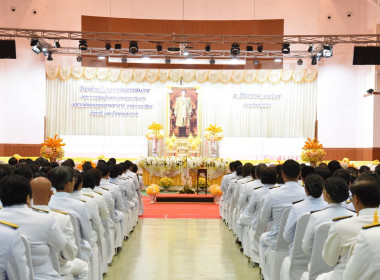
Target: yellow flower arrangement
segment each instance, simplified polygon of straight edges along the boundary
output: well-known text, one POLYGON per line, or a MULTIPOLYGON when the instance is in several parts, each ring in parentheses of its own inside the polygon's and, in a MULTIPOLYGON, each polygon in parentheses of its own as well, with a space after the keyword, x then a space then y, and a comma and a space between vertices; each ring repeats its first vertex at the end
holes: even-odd
POLYGON ((189 135, 187 143, 188 145, 191 149, 196 150, 199 146, 201 142, 201 139, 198 137, 194 138, 190 133, 190 137, 189 135))
POLYGON ((372 163, 372 165, 379 165, 380 163, 380 161, 378 160, 374 160, 372 163))
POLYGON ((158 185, 156 184, 152 184, 146 189, 146 193, 151 196, 153 196, 159 193, 160 191, 160 189, 158 185))
POLYGON ((205 129, 208 133, 205 134, 205 139, 211 141, 219 141, 223 139, 223 135, 222 133, 223 131, 219 125, 219 128, 216 124, 214 125, 210 124, 210 126, 206 129, 205 129))
POLYGON ((77 166, 77 169, 82 170, 83 169, 83 165, 87 162, 90 162, 92 167, 95 168, 96 168, 96 164, 90 160, 90 161, 83 160, 82 163, 77 166))
MULTIPOLYGON (((198 186, 202 189, 206 188, 208 186, 212 183, 208 180, 207 181, 207 186, 206 185, 206 178, 201 177, 201 178, 198 179, 198 186)), ((197 183, 195 179, 194 184, 194 186, 195 188, 197 183)))
POLYGON ((344 168, 352 167, 356 168, 356 166, 350 162, 348 158, 344 158, 341 162, 341 166, 344 168))
POLYGON ((319 143, 319 142, 315 137, 312 141, 309 137, 307 142, 306 140, 304 147, 303 146, 303 151, 301 155, 301 159, 306 162, 319 162, 323 160, 326 156, 326 152, 323 149, 323 145, 319 143))
POLYGON ((100 160, 105 160, 106 159, 104 155, 100 155, 97 159, 100 160))
POLYGON ((165 139, 165 143, 167 147, 171 150, 173 150, 177 145, 177 139, 174 134, 174 132, 171 137, 165 139))
POLYGON ((167 188, 173 185, 173 180, 171 178, 167 177, 162 177, 164 178, 161 178, 159 183, 161 184, 159 185, 165 188, 167 188))
POLYGON ((13 157, 17 159, 18 161, 23 158, 23 157, 18 154, 14 154, 13 157))
POLYGON ((212 185, 209 189, 209 192, 214 196, 221 196, 223 193, 220 188, 220 186, 215 184, 216 185, 212 185))
POLYGON ((153 122, 148 128, 148 130, 146 134, 146 136, 148 140, 156 139, 162 139, 164 138, 164 134, 160 131, 164 128, 163 127, 161 124, 153 122))
POLYGON ((56 134, 53 138, 47 137, 47 139, 43 142, 45 143, 41 143, 42 147, 40 151, 41 156, 48 159, 53 160, 59 159, 63 158, 64 154, 64 149, 61 147, 67 145, 64 143, 62 143, 63 139, 60 139, 56 134))

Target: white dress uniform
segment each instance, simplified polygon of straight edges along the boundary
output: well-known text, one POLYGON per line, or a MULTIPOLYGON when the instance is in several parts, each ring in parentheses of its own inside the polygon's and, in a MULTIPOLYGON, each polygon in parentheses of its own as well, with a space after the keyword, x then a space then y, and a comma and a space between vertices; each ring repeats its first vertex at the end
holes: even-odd
POLYGON ((232 193, 233 193, 233 187, 231 187, 232 183, 235 184, 236 180, 242 177, 235 175, 237 176, 230 177, 228 182, 226 184, 225 192, 225 196, 223 204, 223 213, 224 217, 223 217, 227 225, 228 223, 228 218, 230 205, 232 193))
MULTIPOLYGON (((137 223, 139 208, 139 198, 138 191, 136 191, 135 186, 136 188, 135 182, 133 178, 128 176, 124 176, 126 177, 119 177, 119 184, 123 190, 125 192, 126 196, 125 206, 131 211, 130 222, 133 226, 137 223)), ((128 234, 130 232, 131 228, 128 230, 128 234)))
POLYGON ((137 174, 138 179, 140 188, 138 192, 139 204, 139 216, 143 215, 144 211, 143 197, 141 192, 144 188, 143 176, 142 178, 142 176, 137 174))
POLYGON ((54 217, 44 210, 35 210, 30 208, 23 204, 3 208, 0 212, 0 220, 11 221, 19 225, 20 234, 23 234, 28 240, 30 245, 33 269, 34 273, 34 279, 59 279, 60 277, 59 273, 53 269, 52 261, 49 255, 52 252, 60 252, 64 247, 67 241, 66 238, 60 229, 54 217))
POLYGON ((20 233, 18 229, 18 225, 2 221, 0 221, 0 280, 8 279, 10 280, 29 279, 29 270, 27 266, 25 254, 25 248, 20 236, 20 233))
POLYGON ((240 193, 237 204, 237 211, 238 216, 236 224, 237 234, 238 238, 242 243, 243 245, 244 239, 244 229, 249 223, 250 222, 245 223, 240 219, 247 207, 253 192, 254 192, 254 180, 249 180, 241 186, 240 193))
POLYGON ((375 226, 372 226, 362 229, 357 238, 355 247, 343 274, 343 279, 346 280, 369 280, 380 279, 380 252, 379 248, 380 240, 380 226, 379 225, 375 226))
POLYGON ((46 205, 34 205, 33 207, 44 210, 49 211, 55 218, 61 230, 65 236, 67 241, 64 247, 58 256, 58 260, 60 271, 61 276, 73 275, 77 279, 81 279, 85 280, 88 276, 88 266, 86 262, 75 257, 78 249, 75 243, 74 231, 70 217, 67 213, 62 211, 56 210, 52 210, 46 205))
POLYGON ((291 208, 289 214, 285 227, 283 235, 284 239, 290 243, 289 248, 289 255, 291 256, 292 254, 294 237, 296 229, 298 219, 302 214, 323 209, 327 207, 327 203, 321 195, 319 198, 315 198, 309 194, 306 199, 297 203, 296 201, 291 208))
POLYGON ((232 228, 235 234, 237 234, 237 221, 240 215, 240 211, 239 204, 238 205, 240 193, 243 188, 242 186, 247 182, 251 180, 252 179, 251 176, 247 176, 243 178, 239 180, 238 180, 235 186, 233 193, 232 204, 231 203, 232 217, 232 228))
POLYGON ((223 176, 220 188, 223 193, 220 200, 219 208, 219 212, 221 217, 224 218, 223 209, 224 209, 225 199, 227 195, 227 190, 229 182, 232 178, 236 177, 236 171, 232 172, 223 176))
POLYGON ((355 214, 355 213, 346 209, 342 204, 336 203, 329 203, 325 209, 318 211, 312 212, 307 226, 306 228, 304 237, 302 241, 302 247, 305 253, 311 254, 313 246, 314 238, 317 227, 324 222, 328 222, 335 218, 343 216, 349 216, 355 214))
MULTIPOLYGON (((326 279, 343 280, 343 273, 349 258, 349 253, 351 245, 355 242, 363 226, 371 224, 374 216, 375 208, 366 208, 359 211, 358 215, 351 218, 343 219, 335 219, 334 222, 329 231, 328 237, 325 243, 322 253, 322 257, 326 264, 335 268, 332 272, 321 274, 317 279, 326 279)), ((351 213, 351 215, 355 213, 351 213)))

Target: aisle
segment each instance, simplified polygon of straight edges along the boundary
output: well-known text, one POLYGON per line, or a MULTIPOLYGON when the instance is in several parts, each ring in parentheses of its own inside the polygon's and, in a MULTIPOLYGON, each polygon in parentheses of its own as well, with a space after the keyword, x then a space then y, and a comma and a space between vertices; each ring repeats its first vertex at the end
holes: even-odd
POLYGON ((104 280, 115 279, 119 280, 136 279, 158 280, 217 279, 259 279, 258 268, 252 268, 235 243, 234 237, 221 220, 213 219, 141 219, 128 241, 124 242, 123 249, 118 256, 114 258, 114 262, 104 280))

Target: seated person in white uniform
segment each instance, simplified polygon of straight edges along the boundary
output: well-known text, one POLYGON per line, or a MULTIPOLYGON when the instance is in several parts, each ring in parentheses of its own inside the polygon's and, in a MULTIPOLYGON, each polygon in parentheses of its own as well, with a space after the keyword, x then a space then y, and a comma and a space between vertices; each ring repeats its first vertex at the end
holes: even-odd
POLYGON ((223 176, 221 184, 221 191, 223 192, 222 197, 221 197, 219 206, 220 216, 224 219, 225 219, 224 217, 223 210, 225 206, 225 200, 227 192, 228 185, 230 180, 235 177, 236 177, 236 173, 235 168, 236 170, 235 162, 230 162, 229 165, 230 173, 227 174, 223 176))
POLYGON ((60 229, 54 217, 44 210, 34 209, 29 208, 31 201, 31 190, 30 181, 24 177, 19 175, 12 175, 1 178, 0 185, 0 198, 4 207, 0 212, 0 220, 9 221, 19 226, 19 230, 29 241, 31 251, 32 263, 34 274, 34 279, 60 279, 59 273, 54 269, 50 255, 55 255, 63 249, 67 241, 66 238, 60 229))
POLYGON ((358 214, 350 218, 341 217, 340 219, 335 219, 334 222, 329 231, 328 237, 323 249, 322 256, 325 263, 334 268, 331 272, 320 275, 317 279, 334 279, 339 280, 343 279, 343 272, 348 261, 350 248, 352 244, 356 241, 357 237, 363 226, 370 224, 373 220, 376 209, 380 204, 380 182, 379 178, 375 178, 368 174, 364 174, 359 177, 351 188, 353 205, 358 214))
POLYGON ((18 225, 6 222, 7 221, 0 221, 0 279, 18 280, 21 279, 29 279, 29 271, 26 260, 25 253, 25 248, 20 236, 20 233, 18 229, 18 225))
MULTIPOLYGON (((351 175, 348 170, 343 169, 339 169, 334 172, 333 177, 339 177, 346 181, 347 185, 348 183, 349 189, 350 189, 353 182, 352 179, 353 179, 351 175)), ((344 206, 348 209, 354 211, 355 211, 354 207, 352 203, 352 201, 350 197, 344 202, 344 206)), ((351 198, 351 192, 349 191, 350 192, 350 196, 351 198)))

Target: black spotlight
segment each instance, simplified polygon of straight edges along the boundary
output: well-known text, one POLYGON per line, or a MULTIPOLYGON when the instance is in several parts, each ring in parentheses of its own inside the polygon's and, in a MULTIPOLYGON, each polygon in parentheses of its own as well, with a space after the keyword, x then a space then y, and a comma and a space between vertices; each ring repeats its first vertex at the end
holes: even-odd
POLYGON ((76 62, 82 62, 82 57, 81 56, 77 56, 76 60, 78 61, 76 62))
POLYGON ((110 50, 111 49, 111 45, 108 41, 106 44, 105 42, 105 48, 106 50, 110 50))
POLYGON ((171 62, 171 60, 168 56, 166 59, 165 57, 165 62, 166 64, 170 64, 171 62))
POLYGON ((317 58, 315 54, 313 57, 312 55, 311 64, 312 65, 317 65, 317 58))
POLYGON ((332 57, 333 53, 333 48, 331 44, 327 45, 323 45, 322 56, 327 58, 332 57))
POLYGON ((37 53, 35 54, 40 54, 42 51, 42 49, 39 42, 32 47, 33 52, 37 53))
POLYGON ((253 50, 253 46, 247 46, 246 49, 247 52, 252 52, 253 50))
POLYGON ((53 61, 52 52, 50 51, 48 52, 47 61, 53 61))
POLYGON ((31 46, 33 47, 34 46, 38 44, 39 43, 38 39, 32 39, 30 45, 31 46))
POLYGON ((290 44, 288 43, 283 43, 282 46, 282 53, 285 54, 289 54, 290 52, 290 44))
POLYGON ((367 92, 368 94, 372 94, 374 91, 374 89, 370 88, 372 89, 368 89, 367 92))
POLYGON ((122 57, 121 62, 125 64, 126 62, 127 64, 127 58, 126 57, 122 57))
POLYGON ((231 55, 236 56, 240 54, 240 47, 238 43, 233 43, 231 46, 231 55))
POLYGON ((297 65, 301 66, 303 64, 303 60, 302 59, 298 59, 297 61, 297 65))
POLYGON ((161 42, 160 44, 159 42, 156 46, 156 48, 157 52, 161 52, 163 49, 161 42))
POLYGON ((313 44, 310 44, 308 50, 308 52, 312 53, 314 51, 314 47, 313 44))
POLYGON ((115 49, 121 49, 122 47, 123 46, 119 43, 116 43, 115 45, 115 49))
POLYGON ((210 44, 207 44, 205 47, 205 51, 208 52, 210 52, 211 48, 210 44))
POLYGON ((262 52, 263 50, 263 46, 260 42, 257 46, 257 50, 258 52, 262 52))
POLYGON ((54 42, 55 49, 56 48, 61 48, 61 46, 58 40, 54 42))
POLYGON ((87 41, 85 40, 80 40, 79 43, 79 49, 82 50, 87 50, 87 41))
POLYGON ((138 51, 138 43, 135 41, 131 41, 130 44, 129 48, 129 52, 132 54, 136 54, 138 51))
POLYGON ((214 58, 211 58, 209 62, 210 62, 210 65, 214 65, 216 61, 215 60, 214 58))

